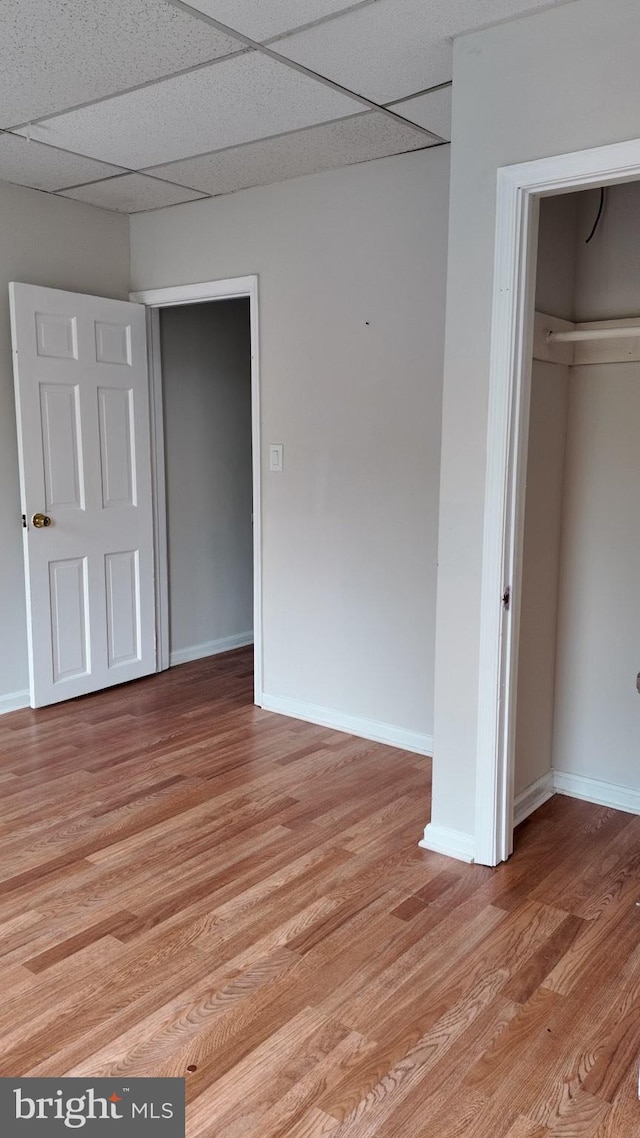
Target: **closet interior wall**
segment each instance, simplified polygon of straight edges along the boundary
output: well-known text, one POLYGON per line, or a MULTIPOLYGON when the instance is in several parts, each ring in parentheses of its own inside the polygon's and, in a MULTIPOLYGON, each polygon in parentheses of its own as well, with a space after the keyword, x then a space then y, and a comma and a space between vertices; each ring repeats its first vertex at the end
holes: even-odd
POLYGON ((251 344, 249 299, 241 298, 169 307, 160 310, 161 351, 165 440, 169 593, 170 663, 176 665, 253 642, 253 565, 251 411, 251 344))
MULTIPOLYGON (((530 785, 546 777, 557 790, 640 810, 640 770, 636 761, 640 736, 640 701, 635 682, 640 666, 640 610, 637 599, 640 570, 640 516, 636 488, 640 481, 640 361, 566 367, 533 360, 519 664, 515 783, 516 801, 530 785)), ((541 202, 536 309, 577 322, 640 317, 640 183, 610 187, 599 226, 590 244, 585 243, 598 208, 599 190, 566 195, 541 202)))

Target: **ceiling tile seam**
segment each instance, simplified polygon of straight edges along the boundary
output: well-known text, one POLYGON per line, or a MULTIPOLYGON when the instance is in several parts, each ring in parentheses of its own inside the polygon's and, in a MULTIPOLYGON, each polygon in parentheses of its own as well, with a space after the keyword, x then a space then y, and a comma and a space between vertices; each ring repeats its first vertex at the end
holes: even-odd
MULTIPOLYGON (((119 178, 140 174, 140 171, 133 169, 123 169, 121 172, 106 176, 76 183, 66 186, 61 186, 51 192, 60 194, 69 191, 87 187, 112 181, 119 178)), ((181 188, 193 188, 184 186, 181 188)))
MULTIPOLYGON (((339 93, 354 100, 367 107, 395 119, 402 118, 383 105, 377 103, 365 96, 357 93, 299 63, 280 54, 264 44, 254 40, 242 33, 234 30, 221 22, 193 7, 184 0, 165 0, 179 10, 192 15, 227 35, 235 37, 252 49, 270 58, 280 64, 330 88, 339 93)), ((401 119, 417 133, 424 135, 438 142, 449 141, 415 123, 401 119)))
MULTIPOLYGON (((116 163, 107 161, 84 154, 38 139, 28 139, 26 136, 4 128, 0 128, 0 135, 5 134, 9 137, 17 139, 24 143, 27 148, 30 146, 41 147, 54 151, 62 155, 66 155, 86 161, 113 167, 116 173, 105 175, 100 178, 91 179, 91 182, 107 180, 125 174, 138 172, 139 171, 116 163)), ((60 186, 51 191, 43 191, 55 193, 63 189, 72 189, 79 185, 90 184, 86 182, 81 182, 66 186, 60 186)))
POLYGON ((251 53, 253 49, 246 46, 237 51, 192 65, 174 72, 169 73, 117 91, 108 95, 89 100, 15 124, 0 128, 5 133, 14 133, 50 120, 106 102, 150 87, 159 85, 170 80, 199 71, 229 60, 236 59, 251 53))
POLYGON ((70 190, 74 190, 113 181, 120 178, 131 176, 139 176, 181 189, 185 189, 208 196, 212 196, 209 193, 196 186, 189 186, 184 183, 175 182, 170 179, 149 173, 144 169, 123 169, 121 172, 103 177, 77 183, 67 186, 62 187, 50 192, 57 193, 62 193, 70 190))
POLYGON ((353 114, 319 122, 281 132, 210 150, 185 157, 157 163, 140 168, 137 172, 146 174, 155 169, 176 165, 253 146, 263 142, 267 143, 278 139, 309 132, 327 126, 337 125, 373 115, 379 112, 372 110, 363 110, 353 114))
MULTIPOLYGON (((31 186, 8 179, 1 179, 5 184, 13 185, 21 189, 27 189, 35 193, 40 193, 61 198, 70 201, 77 201, 81 204, 104 210, 111 213, 124 213, 124 211, 80 199, 72 198, 67 196, 68 192, 76 187, 65 187, 54 190, 31 186)), ((190 201, 209 199, 214 196, 205 191, 196 190, 200 197, 196 199, 188 199, 184 202, 171 203, 171 205, 184 204, 190 204, 190 201)), ((148 212, 152 209, 170 208, 166 206, 151 207, 147 210, 138 210, 130 212, 148 212)), ((181 185, 177 188, 190 191, 192 189, 181 185)), ((109 181, 113 178, 106 178, 99 181, 109 181)))
MULTIPOLYGON (((81 204, 89 205, 93 208, 101 209, 111 213, 118 213, 125 216, 130 216, 141 213, 154 212, 164 209, 174 208, 180 206, 196 205, 205 200, 211 200, 215 196, 221 196, 203 192, 199 198, 195 199, 187 199, 182 202, 175 202, 157 206, 146 207, 139 209, 132 209, 128 211, 103 205, 97 205, 92 202, 86 202, 82 199, 70 198, 66 198, 66 200, 73 201, 77 201, 81 204)), ((61 191, 53 196, 65 197, 65 193, 61 191)), ((180 187, 185 189, 188 187, 180 187)))
POLYGON ((453 87, 453 80, 449 80, 423 89, 410 95, 401 97, 390 101, 384 104, 387 109, 402 103, 406 103, 429 94, 434 94, 446 89, 453 87))
POLYGON ((36 187, 32 186, 6 178, 0 180, 3 184, 12 185, 22 189, 26 189, 36 193, 42 193, 51 196, 60 196, 63 191, 62 189, 53 190, 40 187, 36 187))
MULTIPOLYGON (((360 159, 347 165, 349 166, 360 165, 393 157, 399 157, 409 154, 420 153, 424 150, 434 149, 450 145, 446 140, 408 150, 398 151, 372 158, 360 159)), ((208 193, 209 200, 215 200, 219 197, 226 197, 241 190, 260 189, 269 185, 279 185, 285 183, 273 182, 269 182, 256 185, 251 185, 232 190, 227 190, 216 193, 208 193)), ((319 174, 332 172, 336 167, 328 167, 328 168, 310 173, 297 175, 286 179, 286 181, 293 181, 303 177, 315 176, 319 174)), ((170 207, 158 207, 162 208, 172 208, 170 207)))
MULTIPOLYGON (((394 157, 398 157, 421 152, 425 150, 437 149, 451 144, 445 141, 417 147, 408 150, 394 151, 373 157, 362 158, 339 167, 329 167, 288 177, 285 181, 293 181, 305 177, 312 177, 320 174, 333 172, 337 169, 347 169, 352 166, 361 165, 394 157)), ((246 186, 231 190, 224 190, 217 193, 209 192, 208 197, 213 200, 247 189, 260 189, 269 185, 282 185, 286 183, 275 181, 246 186)))
POLYGON ((563 7, 576 2, 576 0, 550 0, 545 4, 538 6, 531 10, 509 14, 494 20, 490 20, 481 24, 475 25, 465 30, 455 33, 448 37, 452 42, 457 39, 485 31, 489 29, 535 16, 546 11, 563 7))
MULTIPOLYGON (((310 30, 357 11, 370 6, 379 0, 360 0, 360 2, 309 21, 306 23, 282 30, 276 34, 266 37, 258 42, 266 46, 268 46, 274 42, 310 30)), ((169 4, 172 0, 164 0, 169 4)))

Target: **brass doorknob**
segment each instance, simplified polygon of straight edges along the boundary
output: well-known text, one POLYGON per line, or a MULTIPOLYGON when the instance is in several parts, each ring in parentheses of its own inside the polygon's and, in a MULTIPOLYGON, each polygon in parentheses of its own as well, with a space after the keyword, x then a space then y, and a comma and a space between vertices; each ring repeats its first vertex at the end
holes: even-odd
POLYGON ((34 527, 39 528, 47 527, 51 525, 51 519, 49 516, 39 512, 36 512, 32 517, 32 523, 34 527))

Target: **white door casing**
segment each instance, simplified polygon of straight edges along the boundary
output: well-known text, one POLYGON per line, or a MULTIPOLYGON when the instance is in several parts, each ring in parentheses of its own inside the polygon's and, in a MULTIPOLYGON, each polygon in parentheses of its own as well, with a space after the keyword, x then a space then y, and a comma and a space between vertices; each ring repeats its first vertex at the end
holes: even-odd
POLYGON ((148 314, 148 345, 150 372, 150 391, 152 414, 152 470, 155 517, 156 608, 157 649, 158 671, 170 666, 168 569, 161 363, 159 312, 161 308, 246 297, 250 303, 253 512, 253 573, 254 703, 263 707, 262 541, 261 469, 262 463, 260 377, 259 291, 257 274, 241 277, 131 292, 130 299, 146 307, 148 314))
POLYGON ((25 516, 24 541, 31 706, 41 707, 155 672, 155 620, 149 405, 144 307, 137 304, 11 282, 10 297, 22 510, 25 516), (31 520, 38 511, 51 519, 50 525, 37 529, 31 520))

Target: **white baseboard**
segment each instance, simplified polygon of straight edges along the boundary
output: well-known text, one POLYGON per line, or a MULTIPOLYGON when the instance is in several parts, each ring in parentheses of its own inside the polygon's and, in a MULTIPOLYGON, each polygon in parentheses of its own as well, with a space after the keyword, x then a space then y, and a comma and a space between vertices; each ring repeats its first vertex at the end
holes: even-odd
POLYGON ((635 789, 601 780, 560 771, 551 770, 516 796, 514 803, 514 825, 517 825, 551 797, 555 793, 561 794, 640 816, 640 791, 635 789))
POLYGON ((4 714, 30 706, 30 692, 27 690, 0 695, 0 714, 4 714))
POLYGON ((298 719, 412 752, 430 756, 433 752, 433 740, 430 735, 414 732, 386 723, 349 715, 340 711, 294 699, 263 694, 261 706, 266 710, 298 719))
POLYGON ((440 853, 445 855, 471 864, 475 857, 475 841, 473 835, 445 827, 429 823, 425 828, 423 839, 418 843, 421 848, 440 853))
POLYGON ((170 652, 169 661, 169 667, 229 651, 252 644, 254 640, 254 633, 250 631, 194 645, 183 649, 179 649, 170 652))
POLYGON ((548 771, 516 796, 514 802, 514 826, 518 825, 554 795, 554 771, 548 771))
POLYGON ((576 775, 560 771, 553 771, 554 787, 558 793, 634 814, 640 815, 640 791, 627 787, 583 776, 576 775))

